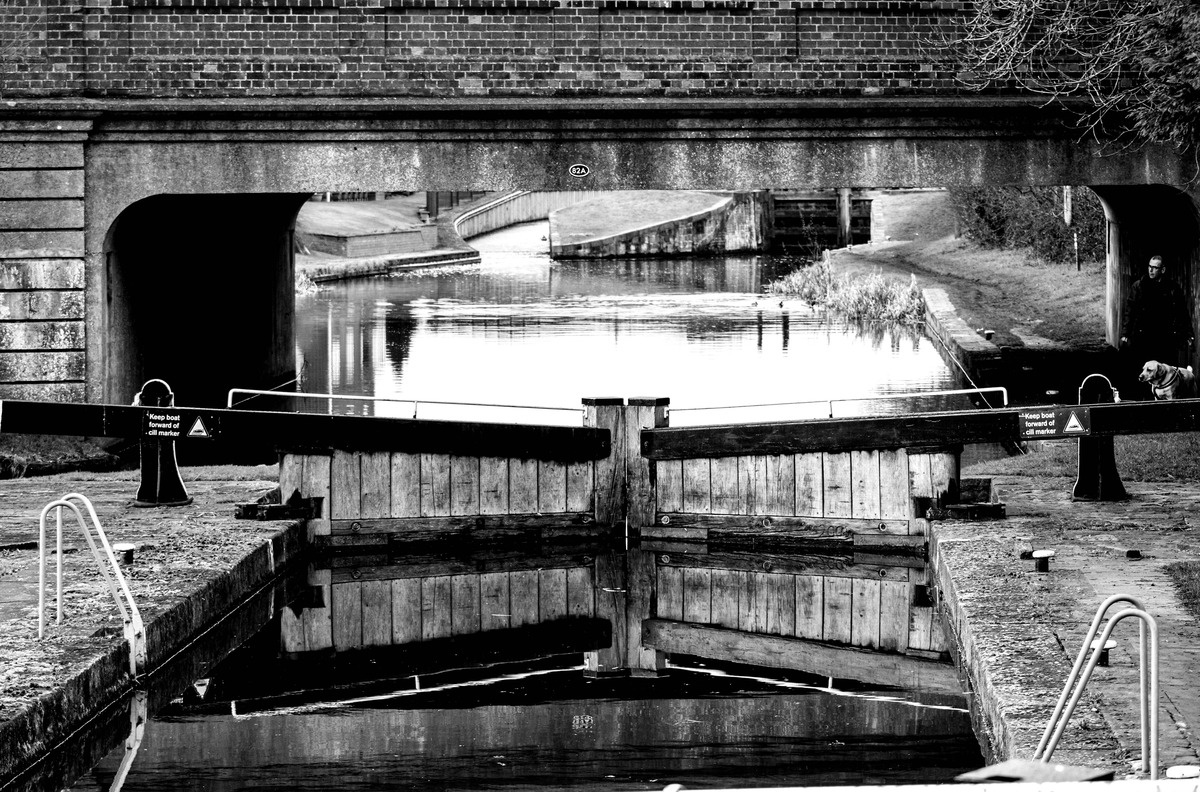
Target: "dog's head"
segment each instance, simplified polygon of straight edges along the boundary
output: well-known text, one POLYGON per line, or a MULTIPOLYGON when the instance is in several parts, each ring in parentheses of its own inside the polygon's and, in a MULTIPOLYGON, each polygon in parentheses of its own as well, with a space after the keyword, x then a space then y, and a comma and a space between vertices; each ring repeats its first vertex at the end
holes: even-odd
POLYGON ((1161 381, 1165 378, 1167 373, 1165 365, 1157 361, 1152 360, 1145 363, 1138 377, 1139 381, 1152 384, 1161 381))

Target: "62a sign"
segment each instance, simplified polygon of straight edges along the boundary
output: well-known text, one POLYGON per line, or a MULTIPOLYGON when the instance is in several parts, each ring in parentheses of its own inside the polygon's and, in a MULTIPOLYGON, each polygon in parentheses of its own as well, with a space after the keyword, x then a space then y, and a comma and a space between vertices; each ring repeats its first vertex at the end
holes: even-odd
POLYGON ((590 174, 590 167, 585 164, 579 163, 570 166, 568 171, 571 176, 577 178, 584 178, 590 174))

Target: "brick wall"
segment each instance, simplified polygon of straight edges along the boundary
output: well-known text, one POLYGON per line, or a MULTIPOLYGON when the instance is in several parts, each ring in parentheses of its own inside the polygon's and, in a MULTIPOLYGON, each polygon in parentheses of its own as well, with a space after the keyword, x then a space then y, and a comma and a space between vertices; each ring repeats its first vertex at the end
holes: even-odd
POLYGON ((80 5, 58 0, 4 0, 0 10, 0 70, 0 95, 207 96, 443 96, 466 95, 684 95, 779 94, 822 95, 899 94, 956 89, 953 68, 924 50, 960 14, 965 3, 864 0, 340 0, 100 0, 80 5))

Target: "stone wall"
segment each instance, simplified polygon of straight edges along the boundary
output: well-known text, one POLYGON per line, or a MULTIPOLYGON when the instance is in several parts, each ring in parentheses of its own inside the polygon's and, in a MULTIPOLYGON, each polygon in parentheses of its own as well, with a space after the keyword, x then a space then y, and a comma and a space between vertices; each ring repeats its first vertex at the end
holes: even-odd
POLYGON ((81 401, 84 395, 85 364, 84 293, 84 139, 87 122, 33 122, 0 124, 0 398, 81 401))
POLYGON ((543 94, 727 95, 738 92, 756 94, 863 95, 956 90, 955 69, 924 54, 923 46, 952 24, 967 2, 934 2, 709 0, 703 3, 645 0, 124 0, 80 5, 35 0, 7 0, 0 10, 0 65, 0 95, 207 96, 423 96, 543 94))

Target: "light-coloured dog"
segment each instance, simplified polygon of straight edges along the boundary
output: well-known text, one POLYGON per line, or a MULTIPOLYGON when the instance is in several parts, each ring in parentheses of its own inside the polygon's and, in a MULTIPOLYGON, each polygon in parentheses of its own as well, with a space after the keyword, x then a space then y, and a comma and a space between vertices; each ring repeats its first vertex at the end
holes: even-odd
POLYGON ((1152 360, 1145 363, 1138 378, 1142 382, 1148 383, 1156 400, 1171 400, 1197 397, 1198 393, 1196 377, 1191 366, 1181 368, 1152 360))

